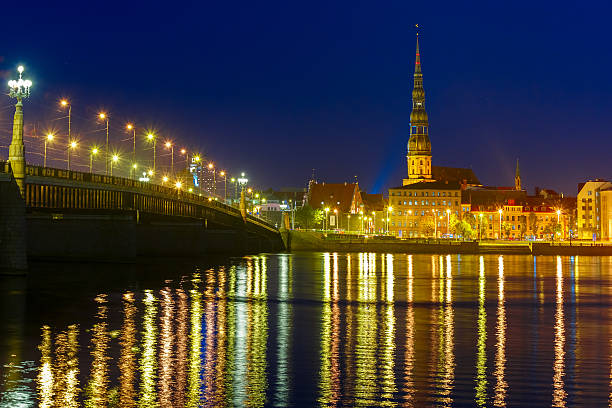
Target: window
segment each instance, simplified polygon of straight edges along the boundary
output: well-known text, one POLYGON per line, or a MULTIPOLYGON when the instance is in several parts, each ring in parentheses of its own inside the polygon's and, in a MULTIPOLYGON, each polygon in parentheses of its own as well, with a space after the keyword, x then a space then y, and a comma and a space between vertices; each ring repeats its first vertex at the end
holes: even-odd
POLYGON ((446 196, 446 192, 442 192, 442 196, 445 197, 446 196))
POLYGON ((588 193, 587 193, 589 196, 592 195, 592 191, 588 191, 588 193))
POLYGON ((408 201, 408 205, 412 205, 412 201, 408 201))
POLYGON ((412 126, 412 132, 413 134, 417 133, 417 128, 416 126, 412 126))
POLYGON ((428 196, 428 192, 424 192, 424 196, 428 196))

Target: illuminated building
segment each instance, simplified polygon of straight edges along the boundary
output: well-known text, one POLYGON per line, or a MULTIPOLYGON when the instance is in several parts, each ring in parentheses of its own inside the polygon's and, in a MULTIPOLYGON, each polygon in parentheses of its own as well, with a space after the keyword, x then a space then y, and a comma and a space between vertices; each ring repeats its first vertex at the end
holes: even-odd
POLYGON ((577 211, 578 235, 579 239, 597 240, 601 239, 609 241, 612 237, 612 183, 605 180, 596 179, 580 185, 577 200, 577 211))

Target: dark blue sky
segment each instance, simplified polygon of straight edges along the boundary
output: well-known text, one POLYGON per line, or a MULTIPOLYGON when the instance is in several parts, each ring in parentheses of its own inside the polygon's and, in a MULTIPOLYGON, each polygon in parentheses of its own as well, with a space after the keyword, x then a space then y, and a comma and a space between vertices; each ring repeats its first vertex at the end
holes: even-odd
MULTIPOLYGON (((60 95, 72 99, 77 129, 102 106, 112 113, 112 129, 118 139, 126 119, 157 126, 160 132, 199 147, 223 167, 236 171, 245 170, 260 187, 303 186, 315 167, 319 179, 338 182, 358 178, 363 189, 378 190, 399 184, 406 171, 405 155, 408 136, 414 56, 414 23, 420 23, 422 61, 434 165, 471 167, 486 185, 512 185, 516 158, 520 157, 523 182, 531 191, 535 185, 575 194, 576 184, 591 177, 610 178, 610 152, 612 148, 612 58, 609 22, 610 8, 603 3, 563 2, 427 2, 291 1, 166 3, 144 2, 31 2, 21 10, 17 1, 3 7, 1 70, 12 70, 19 63, 25 64, 36 85, 26 121, 57 117, 52 106, 60 95)), ((5 135, 10 123, 10 109, 0 109, 0 124, 5 135)))

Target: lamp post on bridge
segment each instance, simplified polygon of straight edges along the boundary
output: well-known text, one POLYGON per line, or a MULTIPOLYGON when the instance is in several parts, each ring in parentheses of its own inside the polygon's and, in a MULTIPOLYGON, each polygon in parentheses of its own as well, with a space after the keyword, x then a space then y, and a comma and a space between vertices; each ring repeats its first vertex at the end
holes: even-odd
POLYGON ((90 159, 89 172, 92 173, 93 171, 93 158, 99 151, 100 150, 96 147, 95 147, 91 149, 90 155, 90 159))
POLYGON ((50 133, 46 136, 44 143, 44 154, 43 167, 47 168, 46 167, 47 159, 47 144, 53 141, 54 137, 54 135, 50 133))
POLYGON ((102 112, 100 113, 99 114, 99 118, 104 121, 105 121, 106 127, 106 133, 105 154, 105 174, 109 176, 109 119, 107 114, 103 112, 102 112))
POLYGON ((225 171, 221 171, 220 174, 224 179, 224 204, 227 204, 227 175, 225 171))
POLYGON ((133 174, 134 179, 135 177, 135 170, 137 169, 136 156, 136 130, 134 125, 130 123, 129 122, 126 126, 127 130, 131 130, 133 133, 133 142, 132 163, 132 168, 134 169, 133 174))
POLYGON ((68 147, 67 152, 67 167, 69 171, 71 170, 71 166, 70 165, 71 161, 70 159, 71 155, 71 151, 72 149, 76 149, 78 145, 76 141, 71 141, 68 147))
POLYGON ((13 125, 12 141, 9 147, 9 156, 8 160, 11 167, 11 171, 22 196, 24 196, 25 182, 25 147, 23 139, 23 107, 22 100, 29 97, 32 84, 31 80, 24 80, 22 76, 24 69, 23 65, 18 67, 19 76, 19 80, 11 80, 7 83, 10 89, 9 96, 16 99, 15 111, 13 125))
POLYGON ((166 141, 165 146, 166 148, 170 148, 171 150, 171 174, 174 175, 174 146, 172 142, 170 141, 166 141))
POLYGON ((66 107, 68 107, 68 141, 72 140, 71 135, 71 105, 68 100, 64 99, 63 98, 60 102, 60 105, 65 108, 66 107))

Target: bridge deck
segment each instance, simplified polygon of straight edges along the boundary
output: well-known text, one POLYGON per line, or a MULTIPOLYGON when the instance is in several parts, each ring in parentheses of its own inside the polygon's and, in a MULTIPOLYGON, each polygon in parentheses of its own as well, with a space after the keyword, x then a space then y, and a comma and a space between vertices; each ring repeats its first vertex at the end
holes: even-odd
MULTIPOLYGON (((26 172, 25 205, 30 210, 42 209, 83 210, 111 210, 138 211, 162 215, 205 219, 229 227, 238 227, 245 224, 250 227, 261 228, 274 233, 278 232, 277 228, 262 220, 248 214, 244 221, 239 210, 204 195, 179 190, 175 188, 126 178, 27 165, 26 172)), ((8 171, 6 163, 0 162, 0 171, 8 171)))

